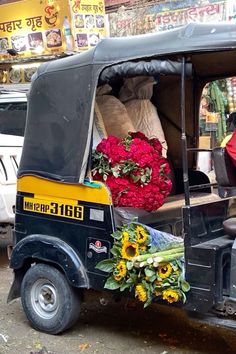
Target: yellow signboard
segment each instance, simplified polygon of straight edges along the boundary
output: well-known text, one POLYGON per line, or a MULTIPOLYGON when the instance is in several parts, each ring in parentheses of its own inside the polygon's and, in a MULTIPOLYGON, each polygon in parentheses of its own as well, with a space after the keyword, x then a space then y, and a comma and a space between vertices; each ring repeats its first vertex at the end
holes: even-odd
POLYGON ((9 58, 8 50, 10 49, 12 53, 18 55, 18 57, 23 57, 39 55, 56 54, 66 51, 66 42, 67 44, 65 29, 69 21, 70 24, 70 13, 69 4, 67 1, 59 0, 23 0, 25 1, 16 2, 0 6, 1 15, 0 18, 0 59, 9 58))
POLYGON ((106 36, 105 21, 105 8, 103 0, 69 0, 70 4, 71 14, 72 31, 74 36, 75 43, 75 47, 76 51, 84 51, 91 47, 95 47, 98 41, 106 36))
POLYGON ((104 0, 24 0, 22 1, 6 4, 0 6, 0 59, 3 63, 0 69, 0 84, 11 84, 26 83, 31 81, 32 74, 36 71, 38 65, 32 64, 28 67, 12 67, 10 58, 23 59, 29 57, 38 57, 50 55, 59 55, 63 53, 70 53, 84 51, 96 45, 99 40, 105 37, 106 33, 105 26, 105 11, 104 0), (6 58, 9 62, 4 62, 6 58))

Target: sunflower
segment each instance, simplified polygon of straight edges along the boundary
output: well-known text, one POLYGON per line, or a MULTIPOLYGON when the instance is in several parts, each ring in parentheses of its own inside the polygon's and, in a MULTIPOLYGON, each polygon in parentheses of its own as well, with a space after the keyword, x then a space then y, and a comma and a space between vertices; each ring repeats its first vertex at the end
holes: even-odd
POLYGON ((164 290, 162 294, 163 299, 170 303, 173 303, 178 301, 180 297, 178 292, 174 290, 170 289, 166 289, 168 290, 164 290))
POLYGON ((148 234, 146 230, 141 226, 138 225, 135 230, 136 236, 136 242, 138 242, 140 244, 144 243, 147 239, 148 238, 148 234))
POLYGON ((141 284, 137 284, 139 285, 136 285, 135 290, 135 294, 137 298, 138 296, 139 301, 144 302, 147 300, 147 293, 143 285, 141 284))
POLYGON ((139 251, 138 246, 137 244, 126 241, 123 245, 121 250, 121 254, 122 258, 130 260, 135 257, 139 255, 139 251))
POLYGON ((114 276, 113 274, 114 278, 117 282, 121 281, 123 277, 122 276, 121 274, 114 274, 114 276))
POLYGON ((140 252, 142 252, 144 255, 147 251, 147 246, 143 245, 142 244, 139 248, 140 252))
POLYGON ((127 270, 125 262, 122 260, 120 261, 119 262, 116 267, 116 269, 121 276, 124 277, 125 277, 127 270))
POLYGON ((164 263, 160 265, 159 264, 157 271, 159 277, 163 279, 167 278, 171 274, 173 269, 172 268, 171 264, 169 263, 164 263))
POLYGON ((123 238, 122 236, 122 243, 127 242, 128 242, 129 238, 129 233, 126 231, 125 230, 122 234, 123 238))

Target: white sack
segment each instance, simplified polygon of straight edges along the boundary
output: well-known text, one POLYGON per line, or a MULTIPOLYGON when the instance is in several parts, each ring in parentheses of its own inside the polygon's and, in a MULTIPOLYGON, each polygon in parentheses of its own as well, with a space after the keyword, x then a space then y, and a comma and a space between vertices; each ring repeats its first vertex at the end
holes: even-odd
POLYGON ((158 138, 161 143, 163 147, 162 154, 165 158, 167 155, 167 144, 160 120, 157 113, 155 106, 151 102, 150 100, 146 99, 134 99, 125 103, 125 106, 133 124, 136 131, 140 131, 145 134, 149 138, 158 138))
POLYGON ((158 138, 161 143, 163 147, 162 154, 165 158, 167 155, 167 144, 160 120, 155 106, 151 102, 150 100, 153 94, 153 85, 155 84, 155 80, 151 77, 143 76, 138 77, 125 79, 123 87, 121 88, 119 97, 122 102, 125 102, 125 106, 133 124, 136 131, 140 131, 145 134, 149 138, 158 138))

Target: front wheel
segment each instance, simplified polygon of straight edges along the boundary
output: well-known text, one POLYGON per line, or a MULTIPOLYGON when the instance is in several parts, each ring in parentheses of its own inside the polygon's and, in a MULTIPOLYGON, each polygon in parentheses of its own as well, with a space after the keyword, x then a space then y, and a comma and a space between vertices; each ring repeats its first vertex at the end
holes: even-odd
POLYGON ((21 299, 23 308, 28 319, 34 328, 41 331, 51 334, 57 334, 72 326, 77 320, 79 316, 81 302, 79 297, 68 283, 64 275, 57 269, 51 266, 43 264, 38 264, 31 267, 26 273, 23 279, 21 287, 21 299))

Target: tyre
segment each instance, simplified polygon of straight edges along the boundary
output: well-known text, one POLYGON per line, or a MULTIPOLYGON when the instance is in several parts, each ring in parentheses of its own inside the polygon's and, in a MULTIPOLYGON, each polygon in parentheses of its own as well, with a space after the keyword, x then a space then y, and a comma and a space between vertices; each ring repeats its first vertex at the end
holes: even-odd
POLYGON ((65 277, 61 272, 52 266, 42 264, 38 264, 31 267, 26 273, 23 279, 21 287, 21 300, 24 311, 28 319, 34 328, 41 331, 51 334, 57 334, 69 328, 76 322, 79 316, 81 304, 80 298, 73 288, 70 286, 65 277))

